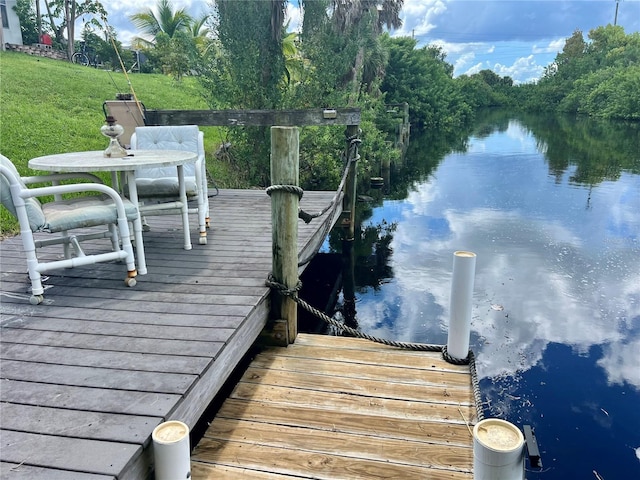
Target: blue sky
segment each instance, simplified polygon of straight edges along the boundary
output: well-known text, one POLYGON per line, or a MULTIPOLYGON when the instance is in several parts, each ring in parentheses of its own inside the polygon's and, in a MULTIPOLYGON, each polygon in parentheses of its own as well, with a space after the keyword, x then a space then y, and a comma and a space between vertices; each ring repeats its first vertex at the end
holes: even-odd
MULTIPOLYGON (((391 32, 394 36, 412 36, 418 40, 420 46, 431 44, 440 45, 447 54, 447 61, 454 66, 454 75, 471 74, 484 69, 490 69, 502 76, 509 75, 518 83, 533 81, 541 76, 545 68, 563 48, 565 39, 571 36, 576 29, 582 30, 585 35, 595 27, 614 23, 617 0, 405 0, 401 16, 404 24, 401 29, 391 32)), ((157 4, 157 0, 112 0, 104 3, 109 13, 109 21, 117 30, 119 39, 125 44, 137 34, 134 27, 128 20, 129 15, 152 8, 157 4)), ((617 22, 628 33, 640 31, 640 0, 619 0, 617 22)), ((194 17, 210 10, 209 0, 172 0, 175 8, 186 8, 194 17)), ((292 29, 299 23, 300 15, 298 0, 290 0, 288 15, 292 29)))

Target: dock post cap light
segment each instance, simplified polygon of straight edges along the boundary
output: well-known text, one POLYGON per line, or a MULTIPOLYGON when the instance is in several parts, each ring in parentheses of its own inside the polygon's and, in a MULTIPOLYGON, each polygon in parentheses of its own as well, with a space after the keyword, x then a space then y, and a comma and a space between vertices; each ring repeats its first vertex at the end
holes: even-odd
POLYGON ((191 478, 189 428, 184 422, 173 420, 162 423, 155 428, 152 433, 155 467, 155 480, 185 480, 191 478))
POLYGON ((490 418, 478 422, 473 429, 474 473, 474 480, 524 480, 524 436, 518 427, 511 423, 500 419, 490 418))

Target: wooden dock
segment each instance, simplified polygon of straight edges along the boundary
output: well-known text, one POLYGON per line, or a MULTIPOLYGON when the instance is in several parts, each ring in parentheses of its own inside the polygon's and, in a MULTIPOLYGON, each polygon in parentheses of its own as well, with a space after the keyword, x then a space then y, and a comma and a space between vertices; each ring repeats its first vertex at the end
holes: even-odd
POLYGON ((255 358, 212 422, 192 454, 192 478, 196 480, 313 478, 318 479, 472 479, 473 453, 469 422, 475 422, 476 414, 469 367, 452 365, 444 361, 440 353, 407 351, 359 339, 300 334, 293 346, 268 348, 255 358))
MULTIPOLYGON (((0 242, 0 479, 91 480, 139 480, 149 477, 152 458, 150 435, 155 426, 168 419, 179 419, 193 427, 265 326, 269 310, 269 290, 264 284, 271 267, 271 201, 263 190, 223 190, 211 200, 212 225, 207 246, 194 243, 192 251, 183 250, 180 223, 176 216, 150 217, 151 231, 144 234, 149 274, 139 277, 136 288, 124 287, 123 264, 101 264, 55 272, 46 280, 45 303, 35 306, 29 305, 29 283, 19 235, 0 242)), ((315 250, 326 234, 326 226, 336 221, 339 208, 308 224, 299 221, 298 247, 302 257, 315 250)), ((308 212, 319 212, 331 202, 335 192, 305 192, 300 206, 308 212)), ((46 255, 60 255, 60 249, 48 248, 46 255)))

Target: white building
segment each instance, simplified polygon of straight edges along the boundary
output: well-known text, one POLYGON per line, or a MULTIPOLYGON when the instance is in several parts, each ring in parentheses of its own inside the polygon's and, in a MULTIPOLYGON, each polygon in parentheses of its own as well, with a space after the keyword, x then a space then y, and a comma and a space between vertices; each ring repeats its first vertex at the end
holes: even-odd
POLYGON ((0 0, 0 15, 2 22, 2 30, 0 36, 0 43, 2 47, 3 51, 6 43, 21 45, 23 44, 19 20, 19 19, 14 9, 18 0, 0 0))

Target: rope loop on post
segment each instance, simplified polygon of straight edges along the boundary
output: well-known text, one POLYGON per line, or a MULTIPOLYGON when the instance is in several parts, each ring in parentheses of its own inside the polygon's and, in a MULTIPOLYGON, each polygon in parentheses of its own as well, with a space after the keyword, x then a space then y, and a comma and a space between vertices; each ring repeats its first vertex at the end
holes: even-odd
POLYGON ((470 362, 470 357, 473 353, 470 349, 467 356, 465 359, 460 359, 452 356, 448 353, 446 344, 442 346, 442 355, 445 361, 452 364, 457 365, 468 365, 470 362))
POLYGON ((264 284, 269 287, 274 289, 283 295, 291 297, 293 300, 297 301, 298 297, 298 293, 302 287, 302 283, 299 279, 297 283, 293 288, 289 288, 285 285, 275 280, 271 272, 264 284))
POLYGON ((293 185, 272 185, 266 189, 266 193, 270 196, 275 191, 284 191, 289 193, 293 193, 298 195, 299 201, 303 197, 304 191, 301 187, 293 185))

